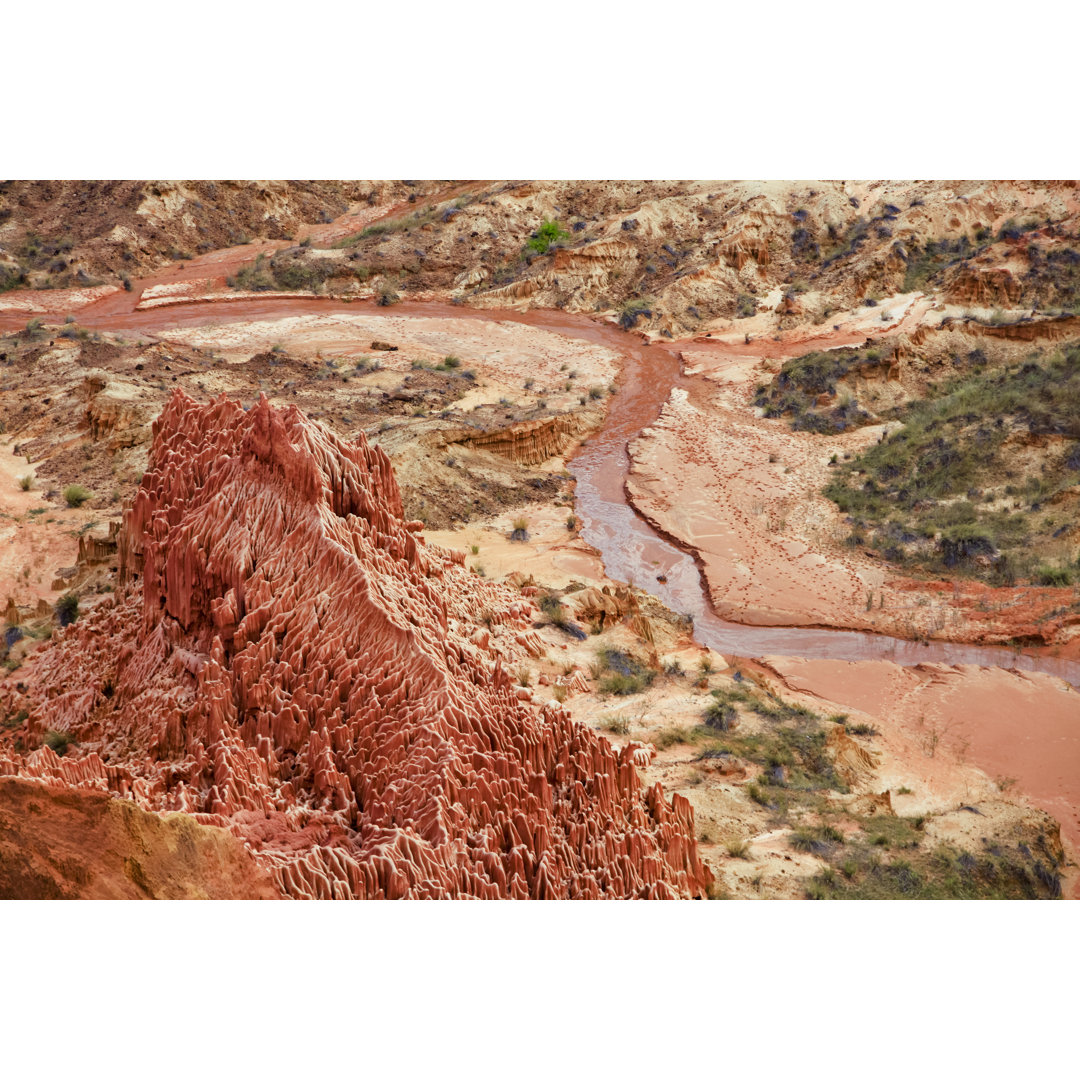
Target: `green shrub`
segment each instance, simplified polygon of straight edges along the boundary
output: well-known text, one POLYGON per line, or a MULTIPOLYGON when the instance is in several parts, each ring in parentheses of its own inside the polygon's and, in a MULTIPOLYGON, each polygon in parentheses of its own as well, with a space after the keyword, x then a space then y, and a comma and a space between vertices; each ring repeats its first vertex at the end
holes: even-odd
POLYGON ((628 300, 619 308, 618 323, 625 330, 633 329, 641 318, 651 319, 655 305, 650 301, 642 298, 628 300))
POLYGON ((649 739, 657 749, 663 751, 674 745, 691 742, 693 737, 690 728, 670 726, 651 733, 649 739))
POLYGON ((1072 571, 1065 567, 1044 566, 1038 568, 1034 575, 1036 581, 1041 585, 1049 587, 1067 587, 1072 586, 1074 579, 1072 571))
POLYGON ((822 855, 831 851, 834 845, 843 843, 843 835, 833 827, 825 825, 814 828, 800 828, 795 830, 789 838, 789 844, 794 849, 811 854, 822 855))
POLYGON ((538 254, 546 254, 552 246, 565 239, 569 238, 569 233, 561 229, 557 222, 550 220, 545 220, 542 224, 527 242, 527 247, 538 254))
POLYGON ((69 507, 76 508, 80 506, 93 496, 91 492, 83 486, 76 484, 66 486, 63 490, 63 496, 65 501, 69 507))
POLYGON ((42 743, 51 749, 59 756, 64 756, 69 746, 73 744, 75 740, 70 733, 63 731, 50 730, 45 732, 42 743))
POLYGON ((59 599, 55 607, 55 612, 61 626, 66 626, 77 620, 79 613, 79 603, 77 595, 72 592, 68 592, 59 599))
POLYGON ((739 293, 736 300, 736 305, 735 318, 740 319, 752 317, 756 314, 757 308, 757 298, 749 294, 743 293, 739 293))
POLYGON ((651 685, 655 677, 655 673, 649 673, 633 675, 612 674, 601 680, 598 686, 598 691, 602 694, 625 696, 641 693, 651 685))

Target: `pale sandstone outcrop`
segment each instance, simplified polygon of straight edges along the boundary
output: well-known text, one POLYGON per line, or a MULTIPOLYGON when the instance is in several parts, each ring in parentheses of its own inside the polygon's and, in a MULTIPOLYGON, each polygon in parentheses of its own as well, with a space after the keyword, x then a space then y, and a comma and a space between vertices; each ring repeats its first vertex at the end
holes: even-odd
POLYGON ((441 437, 447 445, 463 445, 492 452, 521 465, 537 465, 564 453, 570 445, 595 423, 596 415, 573 413, 526 421, 488 432, 479 432, 466 429, 443 433, 441 437))

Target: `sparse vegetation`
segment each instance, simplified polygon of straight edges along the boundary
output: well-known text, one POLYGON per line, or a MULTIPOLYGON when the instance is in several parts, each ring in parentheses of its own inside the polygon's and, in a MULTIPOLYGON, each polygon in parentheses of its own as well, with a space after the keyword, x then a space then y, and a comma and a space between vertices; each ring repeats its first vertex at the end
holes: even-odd
POLYGON ((985 840, 980 855, 961 850, 949 844, 927 845, 919 818, 889 817, 859 818, 851 815, 848 819, 859 827, 840 844, 832 842, 821 829, 798 830, 791 843, 800 850, 809 850, 825 860, 827 866, 810 880, 809 889, 819 899, 1047 899, 1061 897, 1060 863, 1044 842, 1036 843, 1036 851, 1021 842, 1011 849, 985 840))
POLYGON ((393 283, 385 279, 380 285, 377 291, 377 302, 379 306, 390 306, 396 303, 400 300, 400 296, 396 290, 393 283))
MULTIPOLYGON (((897 412, 905 427, 872 446, 853 461, 839 463, 825 492, 851 520, 850 543, 874 546, 893 562, 913 562, 935 571, 947 570, 983 577, 997 584, 1009 584, 1022 575, 1044 584, 1068 586, 1076 579, 1071 565, 1046 561, 1042 552, 1053 550, 1063 523, 1039 512, 1080 481, 1080 416, 1074 404, 1080 399, 1080 345, 1042 362, 1029 361, 1003 369, 960 377, 926 400, 914 402, 897 412), (1038 471, 1021 472, 1014 455, 1005 452, 1006 443, 1049 437, 1065 438, 1065 449, 1038 471)), ((969 357, 967 362, 978 367, 979 357, 969 357)))
POLYGON ((630 722, 628 718, 622 715, 614 715, 603 718, 599 723, 600 729, 610 733, 624 736, 629 734, 630 730, 630 722))
POLYGON ((736 305, 735 316, 738 320, 752 317, 756 314, 757 308, 757 298, 749 294, 743 293, 739 293, 736 300, 736 305))
POLYGON ((92 492, 81 485, 75 484, 66 486, 63 490, 63 497, 68 506, 72 508, 78 508, 89 499, 92 497, 92 492))
POLYGON ((770 385, 758 387, 754 404, 761 408, 766 417, 791 417, 791 428, 826 434, 835 434, 874 422, 875 418, 840 389, 838 384, 849 375, 864 375, 875 369, 888 368, 892 354, 877 346, 857 349, 841 349, 810 353, 785 363, 770 385), (827 404, 818 404, 825 397, 827 404))
POLYGON ((618 324, 625 330, 633 329, 641 318, 652 319, 655 304, 642 298, 628 300, 618 310, 618 324))
POLYGON ((640 693, 652 685, 658 672, 640 660, 625 651, 608 647, 598 650, 594 678, 598 679, 598 691, 602 694, 625 696, 640 693))

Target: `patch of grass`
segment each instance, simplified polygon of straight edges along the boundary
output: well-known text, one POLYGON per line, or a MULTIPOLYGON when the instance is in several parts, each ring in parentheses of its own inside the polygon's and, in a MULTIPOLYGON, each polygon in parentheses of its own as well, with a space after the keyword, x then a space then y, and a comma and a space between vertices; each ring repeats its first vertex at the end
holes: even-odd
POLYGON ((732 840, 726 844, 725 849, 728 855, 733 858, 737 858, 746 860, 750 860, 750 846, 748 842, 744 840, 732 840))
POLYGON ((32 475, 28 474, 18 478, 19 489, 25 492, 31 490, 33 486, 33 481, 34 479, 32 475))
POLYGON ((756 314, 757 308, 757 298, 749 294, 743 293, 739 293, 736 299, 735 318, 742 319, 752 317, 756 314))
POLYGON ((359 232, 334 242, 332 248, 346 248, 355 246, 370 238, 390 236, 401 232, 408 233, 412 230, 440 221, 445 222, 472 202, 472 197, 466 196, 447 203, 422 208, 404 216, 380 221, 366 227, 359 232))
POLYGON ((1033 578, 1038 584, 1048 587, 1068 587, 1073 585, 1075 578, 1073 570, 1069 567, 1055 566, 1041 564, 1033 573, 1033 578))
POLYGON ((25 271, 18 265, 2 264, 0 268, 0 292, 27 287, 28 282, 25 271))
POLYGON ((738 719, 737 711, 729 704, 716 700, 707 707, 704 714, 704 721, 706 726, 715 730, 726 732, 734 727, 738 719))
POLYGON ((1021 277, 1021 302, 1027 306, 1064 313, 1080 313, 1080 251, 1071 245, 1057 244, 1047 247, 1033 240, 1027 244, 1028 269, 1021 277))
POLYGON ((859 736, 874 737, 880 735, 879 730, 867 723, 862 722, 849 725, 845 724, 845 729, 849 734, 859 736))
POLYGON ((745 789, 750 798, 766 806, 779 807, 811 800, 813 793, 829 789, 843 792, 847 789, 826 749, 827 735, 817 714, 800 706, 790 705, 771 695, 763 695, 742 686, 713 690, 713 701, 706 711, 704 724, 695 731, 703 746, 698 758, 733 755, 759 765, 762 771, 756 780, 745 789), (742 734, 733 733, 737 720, 737 707, 754 713, 771 722, 766 730, 742 734))
POLYGON ((617 322, 619 326, 626 330, 634 329, 641 318, 651 319, 653 315, 655 304, 643 298, 627 300, 618 310, 617 322))
POLYGON ((906 269, 902 292, 925 291, 932 280, 936 280, 943 271, 981 253, 988 245, 989 236, 984 236, 982 241, 969 239, 966 235, 953 239, 929 239, 922 243, 914 236, 905 242, 906 269))
POLYGON ((400 296, 391 282, 387 281, 383 281, 380 285, 377 291, 377 304, 380 306, 391 306, 400 301, 400 296))
POLYGON ((683 726, 668 726, 650 734, 649 739, 657 749, 662 751, 678 744, 689 744, 695 741, 693 729, 683 726))
POLYGON ((629 719, 622 715, 616 715, 603 718, 598 725, 600 729, 610 733, 624 736, 629 734, 631 725, 629 719))
POLYGON ((813 827, 801 827, 793 831, 789 839, 790 846, 796 850, 812 854, 821 855, 834 851, 835 847, 844 843, 843 834, 829 824, 813 827))
POLYGON ((78 508, 85 502, 92 497, 92 492, 81 485, 75 484, 66 486, 63 490, 63 497, 68 506, 74 508, 78 508))
POLYGON ((30 717, 27 709, 21 709, 16 712, 5 716, 3 720, 3 727, 9 731, 19 726, 30 717))
POLYGON ((301 250, 291 249, 268 258, 261 252, 253 262, 241 267, 226 280, 230 288, 245 291, 263 292, 278 291, 296 292, 301 291, 320 292, 331 278, 366 280, 371 273, 368 268, 326 258, 314 257, 301 250))

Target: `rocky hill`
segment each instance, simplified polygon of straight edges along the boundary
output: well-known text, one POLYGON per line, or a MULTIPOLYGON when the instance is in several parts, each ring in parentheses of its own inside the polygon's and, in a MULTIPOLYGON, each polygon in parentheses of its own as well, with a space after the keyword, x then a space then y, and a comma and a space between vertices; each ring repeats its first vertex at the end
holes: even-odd
POLYGON ((704 895, 712 878, 697 855, 692 810, 680 795, 668 802, 658 785, 642 790, 634 744, 619 751, 552 702, 542 707, 507 674, 507 664, 541 647, 529 628, 531 603, 508 589, 468 574, 460 556, 423 542, 419 523, 403 520, 400 494, 386 454, 365 442, 344 443, 294 409, 274 410, 264 401, 248 411, 224 398, 202 407, 177 391, 155 424, 151 462, 119 535, 120 588, 112 602, 53 637, 24 683, 3 686, 5 713, 23 718, 5 731, 0 769, 7 776, 43 779, 50 790, 112 791, 151 811, 178 811, 235 833, 284 895, 303 897, 667 897, 704 895))

